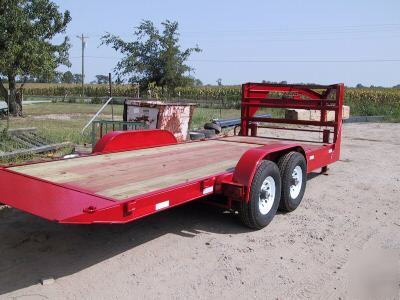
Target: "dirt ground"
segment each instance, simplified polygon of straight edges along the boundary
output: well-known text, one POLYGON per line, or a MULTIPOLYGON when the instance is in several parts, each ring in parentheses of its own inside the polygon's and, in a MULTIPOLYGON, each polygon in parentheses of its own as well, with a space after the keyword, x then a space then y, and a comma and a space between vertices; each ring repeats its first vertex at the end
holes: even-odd
POLYGON ((311 174, 302 204, 296 211, 288 214, 278 214, 267 228, 259 231, 251 231, 243 227, 236 216, 199 203, 182 206, 124 226, 65 226, 51 223, 9 208, 0 209, 0 299, 187 299, 231 298, 280 299, 400 299, 400 124, 345 124, 343 131, 343 144, 341 160, 332 165, 327 175, 311 174), (48 285, 39 284, 42 278, 55 278, 55 282, 48 285))

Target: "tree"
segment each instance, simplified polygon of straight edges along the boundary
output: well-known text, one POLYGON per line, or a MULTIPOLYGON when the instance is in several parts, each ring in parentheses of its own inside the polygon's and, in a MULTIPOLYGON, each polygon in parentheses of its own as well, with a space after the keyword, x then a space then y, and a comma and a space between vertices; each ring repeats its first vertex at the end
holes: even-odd
POLYGON ((356 86, 356 88, 364 88, 364 86, 360 83, 359 82, 356 86))
POLYGON ((95 76, 97 80, 97 84, 107 84, 109 80, 109 77, 105 75, 97 75, 95 76))
POLYGON ((186 83, 187 72, 194 70, 185 63, 192 53, 201 51, 200 47, 189 48, 182 51, 179 42, 178 23, 167 20, 162 23, 163 29, 161 33, 150 20, 144 20, 136 29, 134 33, 134 41, 128 42, 117 36, 108 33, 102 37, 102 44, 109 45, 114 49, 124 55, 123 59, 119 61, 115 69, 117 76, 126 77, 130 83, 138 82, 143 90, 151 83, 154 83, 162 88, 173 89, 186 83))
POLYGON ((82 83, 82 74, 74 74, 73 77, 73 83, 78 84, 82 83))
POLYGON ((120 85, 124 82, 123 81, 119 75, 118 74, 116 81, 115 79, 115 83, 118 85, 120 85))
POLYGON ((203 82, 199 79, 194 79, 194 86, 203 86, 203 82))
POLYGON ((29 83, 34 83, 36 82, 36 78, 34 76, 30 75, 30 76, 25 77, 21 79, 21 78, 17 81, 20 83, 24 83, 22 82, 29 83))
POLYGON ((29 78, 29 76, 48 78, 54 76, 56 68, 60 65, 64 65, 69 66, 68 51, 70 47, 69 41, 66 36, 61 44, 56 44, 52 43, 53 39, 57 34, 65 32, 67 25, 71 19, 69 11, 63 13, 59 12, 57 5, 49 0, 1 0, 0 11, 0 94, 6 101, 8 91, 3 85, 2 80, 7 79, 10 96, 10 114, 17 116, 22 116, 22 91, 25 80, 18 89, 16 83, 16 77, 29 78))
POLYGON ((216 81, 218 86, 222 86, 222 79, 220 78, 218 78, 217 81, 216 81))
POLYGON ((72 84, 74 81, 74 76, 71 71, 66 71, 62 76, 62 83, 72 84))

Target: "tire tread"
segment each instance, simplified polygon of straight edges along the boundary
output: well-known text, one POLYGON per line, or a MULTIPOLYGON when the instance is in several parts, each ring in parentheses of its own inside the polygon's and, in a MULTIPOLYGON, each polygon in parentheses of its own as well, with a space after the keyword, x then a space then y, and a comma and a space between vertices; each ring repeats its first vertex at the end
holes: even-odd
MULTIPOLYGON (((251 204, 245 201, 241 201, 240 214, 241 221, 247 226, 254 229, 260 229, 264 227, 257 222, 255 213, 254 208, 255 207, 248 204, 251 204)), ((272 164, 275 164, 271 161, 265 160, 261 162, 261 163, 257 169, 255 174, 253 178, 253 181, 263 179, 262 176, 263 171, 267 168, 272 164)), ((250 190, 250 201, 249 199, 250 202, 252 198, 252 194, 256 191, 250 190)))
POLYGON ((292 174, 288 174, 287 170, 290 163, 293 157, 297 155, 301 155, 304 156, 302 154, 296 151, 292 151, 287 153, 280 158, 277 163, 279 169, 281 173, 282 189, 281 199, 279 205, 279 210, 285 212, 289 212, 295 210, 293 209, 289 209, 289 208, 285 202, 285 197, 286 199, 285 193, 284 186, 287 179, 292 174))

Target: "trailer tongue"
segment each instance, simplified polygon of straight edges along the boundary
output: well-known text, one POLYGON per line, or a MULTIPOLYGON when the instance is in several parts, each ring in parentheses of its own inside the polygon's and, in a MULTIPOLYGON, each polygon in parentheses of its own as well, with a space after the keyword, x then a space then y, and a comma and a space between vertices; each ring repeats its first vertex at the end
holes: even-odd
MULTIPOLYGON (((98 142, 91 156, 10 167, 0 168, 0 202, 46 219, 63 223, 87 224, 98 223, 125 223, 208 195, 219 194, 224 201, 221 205, 228 209, 239 210, 245 224, 253 228, 262 228, 271 221, 278 208, 288 211, 293 210, 299 205, 304 193, 306 182, 306 174, 316 169, 323 168, 339 159, 341 130, 341 115, 343 100, 343 85, 318 86, 279 85, 247 83, 243 86, 241 128, 239 135, 195 142, 179 143, 169 131, 159 130, 110 132, 98 142), (312 129, 313 132, 322 132, 323 140, 319 142, 301 142, 276 138, 257 137, 257 128, 270 127, 262 124, 279 123, 318 126, 325 126, 324 130, 312 129), (321 121, 303 121, 258 117, 256 113, 259 107, 313 109, 321 111, 321 121), (326 111, 335 111, 335 121, 326 121, 326 111), (272 98, 277 92, 281 94, 280 98, 272 98)), ((311 130, 289 127, 272 127, 277 130, 311 130)))

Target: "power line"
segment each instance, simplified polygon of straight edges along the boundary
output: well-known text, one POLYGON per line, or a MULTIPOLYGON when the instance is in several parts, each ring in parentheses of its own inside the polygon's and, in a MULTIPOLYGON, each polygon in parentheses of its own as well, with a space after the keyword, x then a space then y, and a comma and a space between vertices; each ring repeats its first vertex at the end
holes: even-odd
POLYGON ((346 60, 269 60, 245 60, 247 59, 239 60, 223 60, 209 59, 205 59, 203 60, 189 60, 189 62, 199 62, 222 63, 372 63, 395 62, 400 62, 400 59, 368 59, 346 60))
MULTIPOLYGON (((371 59, 321 59, 321 60, 303 59, 254 59, 204 59, 188 60, 188 62, 200 62, 223 63, 372 63, 395 62, 400 62, 400 59, 387 59, 373 58, 371 59)), ((122 57, 112 56, 86 56, 86 58, 103 59, 122 59, 122 57)), ((73 58, 81 58, 79 57, 70 57, 73 58)))
MULTIPOLYGON (((351 30, 361 28, 371 28, 367 31, 373 30, 373 27, 378 27, 374 29, 381 30, 391 29, 389 28, 381 28, 384 27, 400 27, 400 23, 390 23, 388 24, 362 25, 356 25, 334 26, 315 26, 303 27, 289 28, 291 27, 283 28, 272 28, 272 30, 265 28, 232 29, 226 30, 201 31, 182 31, 182 34, 192 34, 203 33, 207 34, 212 33, 238 33, 242 32, 246 33, 251 32, 267 32, 271 33, 294 32, 299 33, 297 32, 302 32, 305 30, 311 30, 311 32, 318 30, 324 30, 320 33, 326 33, 330 29, 341 29, 345 30, 347 29, 351 30)), ((391 28, 394 29, 400 29, 398 28, 391 28)))
POLYGON ((235 42, 239 41, 248 40, 259 43, 271 43, 275 42, 280 43, 310 41, 325 41, 348 40, 379 40, 400 39, 400 28, 398 32, 384 32, 391 35, 383 35, 381 32, 379 35, 375 35, 371 31, 372 35, 363 35, 341 36, 330 36, 324 33, 324 37, 308 37, 300 35, 300 38, 292 38, 288 36, 274 36, 268 35, 262 36, 260 35, 256 37, 247 35, 241 36, 242 35, 228 36, 212 36, 210 35, 202 37, 186 37, 186 41, 196 38, 197 42, 204 43, 202 42, 214 41, 218 40, 219 41, 223 40, 223 42, 235 42))
MULTIPOLYGON (((303 33, 320 34, 333 33, 331 34, 352 33, 366 33, 399 30, 400 28, 400 23, 387 23, 385 24, 374 24, 354 25, 332 26, 313 26, 303 27, 289 28, 291 27, 283 28, 276 27, 274 28, 246 28, 223 30, 192 31, 180 31, 180 35, 205 34, 232 33, 245 33, 256 32, 258 33, 263 32, 271 34, 294 33, 299 34, 303 33), (364 28, 369 28, 369 29, 361 31, 357 29, 362 29, 364 28), (330 31, 328 30, 341 30, 343 31, 330 31)), ((119 34, 115 34, 118 36, 125 37, 132 36, 134 29, 132 32, 119 34)), ((97 33, 93 32, 90 36, 97 37, 102 37, 106 33, 97 33)))
POLYGON ((291 42, 314 41, 325 41, 348 40, 379 40, 392 39, 396 39, 400 38, 400 35, 394 35, 386 36, 381 35, 377 36, 356 36, 328 37, 316 38, 318 37, 310 38, 297 38, 293 39, 277 38, 269 39, 271 38, 265 38, 261 39, 249 36, 243 37, 238 36, 226 38, 216 37, 218 36, 203 38, 198 38, 197 40, 198 42, 211 41, 235 42, 241 42, 245 40, 258 43, 263 42, 263 43, 280 42, 291 42))

